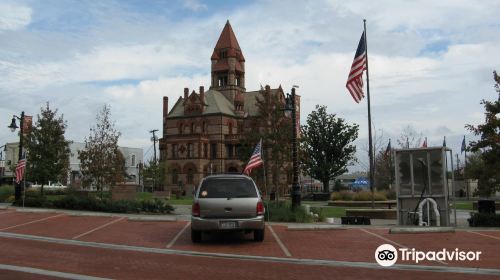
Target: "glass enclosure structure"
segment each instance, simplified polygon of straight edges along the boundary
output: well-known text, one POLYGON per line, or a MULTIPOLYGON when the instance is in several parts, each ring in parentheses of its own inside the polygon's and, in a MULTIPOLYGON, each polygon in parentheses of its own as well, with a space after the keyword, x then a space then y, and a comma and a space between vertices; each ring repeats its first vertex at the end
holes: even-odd
POLYGON ((395 173, 395 182, 397 197, 397 217, 399 225, 411 225, 446 226, 450 226, 450 204, 454 203, 453 180, 453 163, 452 150, 445 147, 431 147, 427 148, 422 148, 393 150, 393 154, 395 173))

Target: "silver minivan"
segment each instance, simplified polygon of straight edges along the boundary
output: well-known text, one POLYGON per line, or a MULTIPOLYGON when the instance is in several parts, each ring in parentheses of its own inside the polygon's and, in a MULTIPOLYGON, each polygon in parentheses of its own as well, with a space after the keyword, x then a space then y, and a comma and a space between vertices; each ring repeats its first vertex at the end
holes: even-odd
POLYGON ((204 178, 195 192, 193 200, 191 222, 191 234, 192 242, 201 242, 202 238, 202 232, 213 231, 240 231, 249 232, 253 231, 255 241, 263 241, 265 230, 264 215, 265 211, 263 201, 256 185, 250 177, 243 175, 212 175, 204 178))

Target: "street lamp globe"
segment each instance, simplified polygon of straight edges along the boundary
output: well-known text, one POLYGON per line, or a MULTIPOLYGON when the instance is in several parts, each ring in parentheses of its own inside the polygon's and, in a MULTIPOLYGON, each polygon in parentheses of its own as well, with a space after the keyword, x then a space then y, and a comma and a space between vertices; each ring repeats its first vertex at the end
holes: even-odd
POLYGON ((10 128, 10 129, 13 133, 18 127, 16 124, 15 116, 14 118, 13 116, 11 124, 7 127, 10 128))

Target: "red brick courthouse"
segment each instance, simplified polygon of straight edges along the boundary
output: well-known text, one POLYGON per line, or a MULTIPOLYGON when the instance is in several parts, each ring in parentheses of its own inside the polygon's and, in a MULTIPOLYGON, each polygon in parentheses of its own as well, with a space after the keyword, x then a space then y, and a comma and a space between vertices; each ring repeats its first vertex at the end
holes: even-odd
MULTIPOLYGON (((184 94, 180 96, 170 110, 168 97, 163 97, 163 137, 160 141, 160 155, 162 161, 167 161, 167 167, 165 185, 167 190, 183 189, 189 194, 195 185, 207 174, 225 172, 241 172, 245 163, 240 161, 237 154, 243 131, 254 128, 259 112, 256 104, 257 96, 267 94, 280 95, 280 99, 284 102, 285 96, 281 86, 273 90, 269 86, 257 91, 246 91, 245 78, 245 58, 230 24, 228 20, 217 42, 211 57, 211 84, 207 92, 202 85, 196 90, 184 89, 184 94)), ((297 119, 300 115, 300 97, 296 96, 297 110, 297 119)))

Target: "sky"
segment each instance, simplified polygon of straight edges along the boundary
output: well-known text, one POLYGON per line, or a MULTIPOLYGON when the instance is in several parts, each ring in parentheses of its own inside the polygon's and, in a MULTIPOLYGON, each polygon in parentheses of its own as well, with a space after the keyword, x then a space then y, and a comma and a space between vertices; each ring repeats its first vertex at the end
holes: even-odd
POLYGON ((484 108, 479 102, 483 99, 492 100, 498 98, 493 86, 493 70, 500 70, 500 17, 500 0, 474 1, 470 0, 360 1, 221 1, 188 0, 184 1, 84 1, 48 0, 42 1, 0 0, 0 128, 0 143, 18 141, 18 136, 7 128, 14 114, 38 115, 47 102, 68 120, 67 139, 82 143, 95 121, 95 116, 104 104, 109 104, 116 128, 121 132, 120 146, 143 147, 146 159, 152 155, 150 129, 162 129, 162 96, 169 96, 170 106, 183 94, 183 88, 198 89, 200 85, 210 86, 210 56, 226 20, 230 21, 246 60, 246 86, 249 91, 260 89, 260 85, 282 86, 287 93, 296 84, 302 101, 301 121, 303 125, 308 115, 319 104, 327 106, 327 111, 359 125, 358 154, 359 162, 349 168, 354 170, 366 167, 368 133, 367 102, 355 103, 344 86, 363 27, 363 19, 367 19, 367 32, 372 121, 378 149, 384 149, 391 138, 393 147, 397 147, 397 139, 408 125, 428 140, 428 146, 440 146, 446 136, 447 145, 463 158, 460 149, 462 138, 475 139, 464 127, 466 123, 476 125, 484 122, 484 108))

